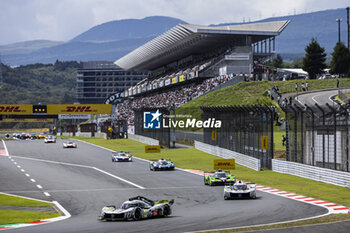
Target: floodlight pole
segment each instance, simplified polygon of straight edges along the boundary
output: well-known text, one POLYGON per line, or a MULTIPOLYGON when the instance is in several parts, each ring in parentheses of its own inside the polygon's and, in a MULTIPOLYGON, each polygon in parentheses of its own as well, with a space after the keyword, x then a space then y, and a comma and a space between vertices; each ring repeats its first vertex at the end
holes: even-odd
POLYGON ((342 21, 342 19, 336 19, 336 22, 338 22, 338 42, 339 44, 341 40, 340 39, 340 24, 342 21))
POLYGON ((350 7, 348 7, 346 8, 347 12, 347 35, 348 33, 347 38, 347 46, 349 50, 350 48, 349 44, 350 38, 350 33, 349 29, 350 31, 350 27, 349 23, 350 25, 349 20, 349 13, 350 7))

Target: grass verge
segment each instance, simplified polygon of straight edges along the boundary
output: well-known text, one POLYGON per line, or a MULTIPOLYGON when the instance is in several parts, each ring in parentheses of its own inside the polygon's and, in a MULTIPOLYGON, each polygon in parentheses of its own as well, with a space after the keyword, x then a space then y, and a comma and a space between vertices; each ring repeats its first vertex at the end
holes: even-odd
POLYGON ((10 224, 19 223, 24 223, 33 222, 45 219, 61 216, 59 213, 42 212, 28 211, 8 210, 4 210, 0 209, 0 225, 10 224))
MULTIPOLYGON (((295 176, 275 172, 270 170, 256 171, 236 164, 236 169, 231 172, 240 179, 251 182, 279 189, 328 201, 348 206, 350 206, 350 189, 307 179, 295 176)), ((178 167, 186 169, 195 169, 207 171, 213 170, 212 160, 218 158, 218 157, 200 151, 195 149, 164 149, 159 153, 144 153, 144 144, 127 139, 106 140, 97 138, 89 138, 75 137, 81 140, 105 147, 114 150, 118 151, 122 150, 131 152, 134 156, 149 160, 151 159, 168 158, 172 160, 175 164, 178 167)))
POLYGON ((3 194, 0 194, 0 206, 12 206, 31 207, 39 207, 48 206, 52 206, 52 204, 50 203, 43 202, 29 199, 11 196, 3 194))

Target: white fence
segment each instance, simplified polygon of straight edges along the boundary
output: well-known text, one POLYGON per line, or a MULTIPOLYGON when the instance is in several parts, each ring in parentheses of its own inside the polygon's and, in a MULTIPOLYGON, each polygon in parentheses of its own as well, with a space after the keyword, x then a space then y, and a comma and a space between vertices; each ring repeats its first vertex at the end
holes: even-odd
POLYGON ((294 162, 272 159, 272 170, 276 172, 293 175, 313 180, 345 187, 350 188, 350 173, 341 171, 338 171, 330 169, 317 167, 294 162))
POLYGON ((159 145, 159 140, 158 140, 151 138, 139 135, 133 134, 128 134, 128 138, 132 140, 136 141, 149 145, 159 145))
POLYGON ((217 146, 213 146, 208 144, 197 141, 195 141, 195 148, 204 152, 220 157, 227 159, 229 159, 234 158, 236 162, 237 163, 243 166, 250 168, 254 170, 259 171, 261 170, 261 164, 260 160, 240 153, 226 149, 217 146))

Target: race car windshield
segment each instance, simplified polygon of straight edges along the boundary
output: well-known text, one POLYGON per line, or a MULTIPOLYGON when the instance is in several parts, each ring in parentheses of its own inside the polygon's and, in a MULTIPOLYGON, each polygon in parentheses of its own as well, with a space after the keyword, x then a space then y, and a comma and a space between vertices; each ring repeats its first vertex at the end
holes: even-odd
POLYGON ((243 184, 244 185, 235 185, 234 188, 236 190, 246 190, 247 188, 247 186, 243 184))
POLYGON ((121 209, 128 209, 134 207, 138 207, 138 203, 124 203, 121 207, 121 209))
POLYGON ((163 160, 161 160, 159 161, 161 165, 167 165, 167 161, 163 160))
POLYGON ((216 173, 215 176, 217 178, 225 178, 226 177, 226 173, 222 172, 218 173, 216 173))
POLYGON ((119 153, 119 156, 125 156, 127 155, 123 153, 119 153))

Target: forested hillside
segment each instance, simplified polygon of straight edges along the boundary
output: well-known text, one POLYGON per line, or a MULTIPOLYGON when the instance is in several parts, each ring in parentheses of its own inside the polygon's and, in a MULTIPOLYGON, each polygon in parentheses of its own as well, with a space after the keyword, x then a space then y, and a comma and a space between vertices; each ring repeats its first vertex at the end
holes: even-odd
POLYGON ((81 64, 75 61, 69 62, 63 62, 57 61, 53 64, 34 64, 12 68, 3 64, 1 68, 3 79, 2 87, 0 90, 0 104, 39 104, 37 103, 46 104, 66 104, 73 103, 75 100, 76 73, 81 64))

